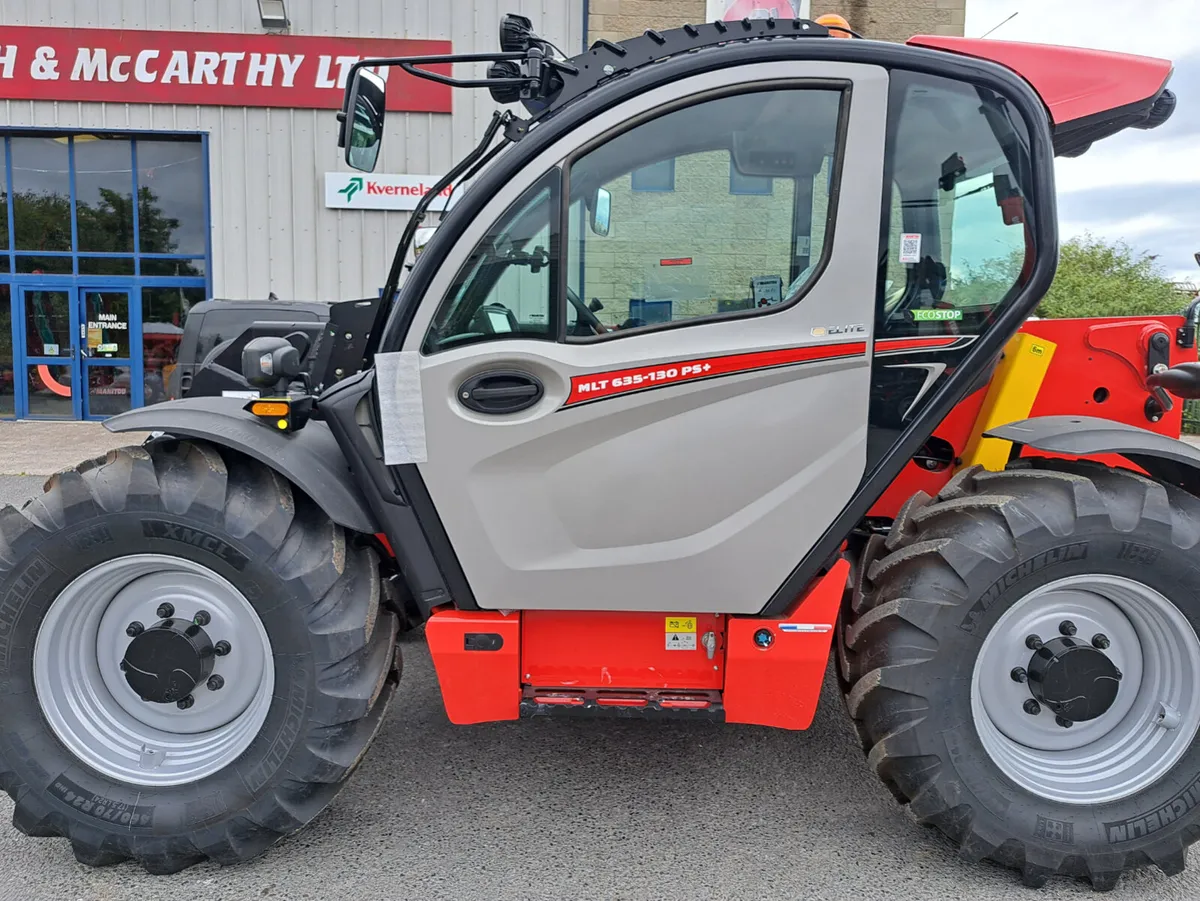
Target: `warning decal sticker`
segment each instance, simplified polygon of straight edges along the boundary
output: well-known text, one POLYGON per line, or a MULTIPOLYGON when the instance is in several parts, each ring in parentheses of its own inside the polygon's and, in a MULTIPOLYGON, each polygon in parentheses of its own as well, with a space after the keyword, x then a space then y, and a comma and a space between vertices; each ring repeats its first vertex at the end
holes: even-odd
POLYGON ((563 407, 574 406, 588 402, 663 386, 728 375, 817 361, 856 357, 866 354, 866 343, 861 341, 834 344, 814 345, 771 351, 705 358, 576 376, 571 380, 571 391, 563 407))
POLYGON ((913 263, 919 263, 921 258, 922 235, 919 233, 906 233, 901 235, 899 262, 904 264, 913 263))
POLYGON ((689 650, 693 651, 697 649, 697 637, 695 633, 668 633, 666 637, 666 642, 665 649, 668 651, 676 650, 681 651, 689 650))
POLYGON ((665 620, 665 649, 669 651, 674 650, 697 650, 697 619, 693 616, 667 616, 665 620))

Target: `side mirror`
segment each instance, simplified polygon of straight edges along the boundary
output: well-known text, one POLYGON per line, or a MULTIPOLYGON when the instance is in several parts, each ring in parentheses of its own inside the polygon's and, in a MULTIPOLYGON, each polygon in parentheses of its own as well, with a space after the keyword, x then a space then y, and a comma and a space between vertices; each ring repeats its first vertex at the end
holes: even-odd
POLYGON ((598 312, 604 309, 602 302, 600 302, 598 298, 593 297, 587 307, 588 310, 594 313, 598 312))
POLYGON ((418 228, 415 234, 413 244, 413 249, 414 259, 420 256, 426 246, 432 239, 438 227, 434 226, 418 228))
POLYGON ((593 197, 590 213, 590 229, 597 235, 603 237, 609 235, 611 212, 611 193, 605 189, 599 187, 593 197))
POLYGON ((346 119, 343 123, 345 155, 346 163, 355 170, 369 172, 374 170, 382 144, 385 115, 386 83, 378 74, 360 68, 356 73, 350 90, 346 119))

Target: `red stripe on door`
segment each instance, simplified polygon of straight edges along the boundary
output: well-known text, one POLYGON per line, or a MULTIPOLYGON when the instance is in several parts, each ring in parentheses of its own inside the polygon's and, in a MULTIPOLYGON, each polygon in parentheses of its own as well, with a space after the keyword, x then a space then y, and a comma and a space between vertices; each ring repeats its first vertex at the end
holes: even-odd
POLYGON ((948 347, 961 340, 963 336, 948 336, 883 339, 876 341, 876 353, 892 353, 910 350, 933 349, 948 347))
POLYGON ((702 379, 808 362, 861 356, 866 353, 866 342, 859 341, 845 343, 799 347, 770 351, 695 359, 577 376, 571 379, 571 391, 563 406, 570 406, 623 394, 702 379))

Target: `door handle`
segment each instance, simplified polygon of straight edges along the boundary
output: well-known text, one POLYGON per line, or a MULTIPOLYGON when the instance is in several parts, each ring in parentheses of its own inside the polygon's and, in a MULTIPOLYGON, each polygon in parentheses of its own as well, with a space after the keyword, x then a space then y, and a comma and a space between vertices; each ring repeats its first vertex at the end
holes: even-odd
POLYGON ((493 370, 476 375, 463 382, 458 391, 459 402, 465 407, 475 412, 498 415, 519 412, 535 405, 544 395, 544 386, 539 379, 528 373, 509 370, 493 370))

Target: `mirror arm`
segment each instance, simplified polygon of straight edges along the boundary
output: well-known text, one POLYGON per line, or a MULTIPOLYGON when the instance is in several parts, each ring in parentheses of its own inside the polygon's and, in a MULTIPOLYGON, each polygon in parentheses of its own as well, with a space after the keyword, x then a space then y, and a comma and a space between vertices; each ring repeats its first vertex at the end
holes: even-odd
POLYGON ((494 111, 492 120, 477 147, 448 172, 417 204, 396 249, 380 303, 371 327, 364 355, 368 359, 372 358, 378 349, 384 325, 389 314, 397 291, 408 251, 427 214, 428 209, 445 188, 455 183, 463 173, 470 169, 484 156, 499 130, 516 117, 510 111, 494 111))

